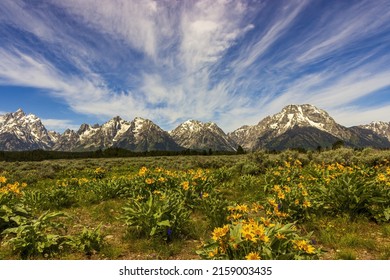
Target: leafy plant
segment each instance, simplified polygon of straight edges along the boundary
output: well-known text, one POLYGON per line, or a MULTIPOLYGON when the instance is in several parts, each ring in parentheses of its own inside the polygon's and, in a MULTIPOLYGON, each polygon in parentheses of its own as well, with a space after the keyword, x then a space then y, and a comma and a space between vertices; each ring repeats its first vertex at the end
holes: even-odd
POLYGON ((158 237, 168 241, 173 238, 186 233, 190 212, 185 208, 184 203, 178 193, 173 192, 168 194, 149 194, 147 201, 138 201, 135 199, 131 199, 123 209, 122 218, 125 222, 131 232, 134 232, 140 236, 145 237, 158 237))
POLYGON ((92 255, 95 252, 99 252, 102 248, 104 244, 104 238, 102 235, 100 231, 101 225, 100 225, 94 229, 90 229, 86 227, 84 227, 81 233, 75 236, 69 237, 69 240, 65 243, 71 246, 71 248, 75 249, 75 250, 83 252, 88 256, 92 255))
POLYGON ((46 212, 36 219, 29 220, 25 219, 21 219, 17 221, 17 226, 4 230, 2 234, 6 235, 5 245, 10 245, 13 251, 19 255, 23 259, 39 256, 47 258, 52 256, 61 251, 64 247, 67 237, 62 234, 64 230, 64 226, 60 223, 56 221, 56 218, 65 216, 62 212, 46 212))
POLYGON ((15 204, 11 202, 5 203, 4 202, 3 197, 0 193, 0 233, 4 230, 8 228, 12 228, 18 224, 22 223, 22 221, 27 220, 31 215, 30 211, 24 205, 19 203, 15 204))
POLYGON ((215 194, 214 193, 209 196, 199 201, 198 207, 207 218, 208 220, 209 228, 213 229, 211 228, 219 227, 225 224, 229 212, 227 211, 228 201, 224 199, 219 197, 215 194))
POLYGON ((311 235, 301 236, 296 227, 295 223, 284 224, 274 219, 272 213, 264 212, 265 208, 256 202, 251 205, 241 204, 227 207, 230 213, 228 217, 229 222, 222 227, 217 227, 213 230, 212 237, 197 253, 204 259, 314 259, 318 258, 321 251, 315 248, 310 240, 311 235))

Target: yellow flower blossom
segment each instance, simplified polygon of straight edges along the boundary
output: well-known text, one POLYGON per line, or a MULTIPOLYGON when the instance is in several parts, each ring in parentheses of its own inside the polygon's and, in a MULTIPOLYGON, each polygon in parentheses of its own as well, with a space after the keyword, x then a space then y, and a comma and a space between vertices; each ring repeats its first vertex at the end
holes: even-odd
POLYGON ((312 245, 308 244, 306 240, 294 240, 293 243, 294 243, 294 247, 299 250, 304 251, 309 254, 313 254, 315 253, 315 249, 312 245))
POLYGON ((144 165, 139 171, 138 175, 139 173, 139 176, 144 176, 145 174, 148 170, 144 165))
POLYGON ((211 258, 218 254, 218 248, 213 249, 215 250, 210 251, 208 255, 210 256, 208 257, 212 257, 211 258))
POLYGON ((248 205, 244 204, 240 205, 238 205, 236 206, 236 210, 241 211, 245 213, 249 211, 248 205))
POLYGON ((184 190, 188 190, 189 188, 189 182, 187 181, 185 181, 180 184, 184 190))
POLYGON ((377 177, 378 181, 386 181, 387 178, 386 178, 385 174, 379 174, 377 177))
POLYGON ((6 183, 7 181, 7 180, 4 176, 0 176, 0 183, 6 183))
POLYGON ((219 227, 215 228, 212 234, 212 239, 216 241, 220 239, 222 237, 226 235, 229 231, 229 225, 224 225, 226 226, 221 227, 223 228, 219 227))
POLYGON ((166 182, 168 180, 164 177, 159 177, 158 181, 162 183, 166 182))
POLYGON ((274 185, 273 189, 277 192, 279 192, 281 189, 279 185, 274 185))
POLYGON ((274 207, 277 207, 278 205, 275 200, 276 199, 272 199, 268 198, 267 200, 270 205, 274 207))
POLYGON ((311 207, 311 202, 306 200, 305 200, 302 205, 303 205, 304 209, 305 208, 311 207))
POLYGON ((259 254, 255 252, 252 252, 247 255, 245 257, 246 260, 261 260, 261 258, 259 254))
POLYGON ((281 240, 282 239, 286 239, 286 236, 285 235, 278 232, 275 236, 277 239, 281 240))
POLYGON ((146 178, 145 181, 146 184, 150 184, 149 185, 154 183, 156 181, 154 179, 150 178, 146 178))
POLYGON ((275 224, 271 222, 271 221, 270 219, 266 219, 263 217, 261 217, 261 221, 263 222, 264 226, 269 227, 270 227, 270 228, 275 226, 275 224))

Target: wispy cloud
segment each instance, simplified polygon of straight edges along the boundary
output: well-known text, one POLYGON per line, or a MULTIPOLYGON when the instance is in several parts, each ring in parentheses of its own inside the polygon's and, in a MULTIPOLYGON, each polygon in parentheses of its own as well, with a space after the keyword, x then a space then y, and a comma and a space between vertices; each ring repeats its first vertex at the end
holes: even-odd
POLYGON ((60 119, 42 119, 41 121, 48 130, 60 132, 64 131, 67 129, 77 130, 79 127, 79 125, 74 124, 72 120, 60 119))
POLYGON ((336 121, 341 123, 346 126, 355 126, 361 124, 368 124, 374 121, 385 121, 390 122, 390 105, 386 105, 384 106, 379 106, 367 108, 363 108, 356 106, 343 108, 339 108, 334 110, 330 110, 329 112, 336 121), (355 121, 358 115, 358 123, 355 121))
MULTIPOLYGON (((389 86, 390 58, 386 48, 390 42, 390 6, 387 0, 370 1, 362 0, 347 4, 337 1, 315 2, 304 0, 270 2, 257 0, 245 1, 222 0, 174 1, 143 1, 103 0, 97 5, 95 0, 45 1, 45 4, 35 5, 28 1, 17 0, 0 2, 0 25, 8 27, 0 30, 4 42, 0 47, 0 84, 32 87, 44 89, 47 95, 62 99, 75 112, 95 116, 102 120, 118 115, 128 119, 138 116, 149 118, 166 129, 171 129, 180 122, 190 118, 215 121, 229 132, 243 124, 254 124, 267 115, 278 112, 283 106, 293 103, 310 103, 338 114, 340 122, 349 123, 347 115, 339 113, 341 107, 349 108, 349 113, 363 112, 364 104, 354 105, 360 98, 369 96, 379 90, 389 86), (22 32, 18 37, 6 32, 10 29, 22 32)), ((366 116, 380 112, 389 105, 385 103, 380 107, 366 110, 366 116)), ((357 124, 367 120, 359 113, 354 119, 357 124)), ((58 120, 52 127, 70 124, 63 120, 58 120)))

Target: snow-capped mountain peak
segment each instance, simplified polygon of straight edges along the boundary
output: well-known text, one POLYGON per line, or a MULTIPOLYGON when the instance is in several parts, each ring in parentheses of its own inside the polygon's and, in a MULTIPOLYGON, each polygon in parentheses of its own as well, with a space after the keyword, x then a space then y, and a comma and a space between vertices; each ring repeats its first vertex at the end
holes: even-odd
POLYGON ((218 127, 215 123, 211 122, 204 123, 196 120, 188 120, 183 123, 170 132, 170 134, 175 141, 180 145, 188 149, 196 149, 200 150, 204 149, 221 150, 234 151, 236 148, 236 144, 224 133, 222 129, 218 127))
POLYGON ((18 109, 15 113, 8 113, 0 117, 0 143, 4 143, 2 149, 5 150, 14 150, 37 149, 49 149, 53 145, 53 141, 55 141, 55 136, 47 131, 39 118, 32 114, 26 115, 22 109, 18 109))
POLYGON ((189 149, 223 151, 235 151, 240 144, 245 150, 268 149, 281 149, 299 147, 308 148, 329 147, 337 141, 341 140, 347 145, 353 147, 371 147, 386 148, 390 147, 390 122, 377 121, 366 125, 357 126, 348 128, 338 124, 328 113, 309 104, 289 105, 283 108, 280 112, 265 118, 255 125, 250 126, 245 125, 227 135, 214 122, 203 122, 191 119, 184 122, 168 133, 150 120, 139 117, 130 122, 117 116, 101 125, 82 124, 78 130, 67 130, 61 134, 51 131, 47 131, 39 118, 32 114, 27 114, 20 108, 16 112, 0 115, 0 150, 30 150, 39 149, 65 151, 80 151, 104 149, 114 147, 138 151, 164 150, 175 151, 185 148, 189 149))
POLYGON ((369 124, 365 125, 358 126, 365 129, 368 129, 383 137, 384 137, 390 141, 390 122, 376 121, 374 121, 369 124))

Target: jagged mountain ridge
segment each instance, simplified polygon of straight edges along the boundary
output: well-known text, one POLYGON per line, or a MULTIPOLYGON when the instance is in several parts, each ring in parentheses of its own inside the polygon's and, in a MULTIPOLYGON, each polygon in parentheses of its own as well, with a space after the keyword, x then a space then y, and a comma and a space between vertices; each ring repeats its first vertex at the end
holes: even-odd
POLYGON ((7 114, 0 116, 0 149, 5 150, 13 150, 18 151, 22 150, 45 149, 50 149, 59 138, 59 134, 55 132, 47 130, 39 118, 32 114, 26 115, 20 108, 16 112, 7 114))
POLYGON ((381 136, 387 138, 390 142, 390 122, 376 121, 375 122, 371 122, 370 124, 358 126, 361 128, 370 130, 381 136))
POLYGON ((264 148, 271 149, 302 148, 314 148, 318 146, 326 147, 338 140, 344 141, 348 146, 355 147, 360 147, 369 146, 381 148, 390 147, 390 142, 382 136, 377 134, 375 131, 358 127, 347 128, 337 123, 327 112, 309 104, 301 105, 289 105, 283 108, 281 112, 263 119, 257 125, 249 126, 243 126, 233 132, 228 134, 233 140, 247 150, 255 150, 264 148))
POLYGON ((172 151, 184 149, 234 151, 240 145, 246 150, 268 149, 305 148, 313 149, 319 146, 328 147, 338 140, 342 140, 350 147, 373 147, 390 148, 390 123, 379 122, 348 128, 338 124, 328 113, 309 104, 302 105, 290 105, 283 108, 281 112, 263 119, 256 125, 251 126, 247 125, 227 134, 213 122, 204 123, 194 120, 188 120, 169 132, 163 130, 151 121, 143 118, 136 118, 130 122, 122 119, 118 116, 101 125, 82 124, 77 132, 69 129, 61 134, 46 129, 39 118, 31 114, 27 115, 20 109, 14 113, 0 115, 0 150, 32 150, 36 149, 66 151, 88 151, 116 147, 137 151, 166 150, 172 151))
POLYGON ((169 132, 172 138, 181 146, 188 149, 201 150, 208 150, 206 149, 229 151, 235 151, 238 145, 228 137, 222 129, 218 127, 216 123, 210 122, 205 123, 195 120, 188 120, 177 127, 173 130, 169 132))
POLYGON ((136 117, 132 122, 126 121, 117 116, 100 126, 96 125, 92 126, 87 124, 82 124, 77 132, 70 130, 65 131, 61 136, 58 142, 54 145, 53 150, 68 151, 89 151, 113 147, 117 147, 135 151, 167 150, 174 151, 183 149, 172 140, 168 133, 164 131, 150 120, 136 117))

